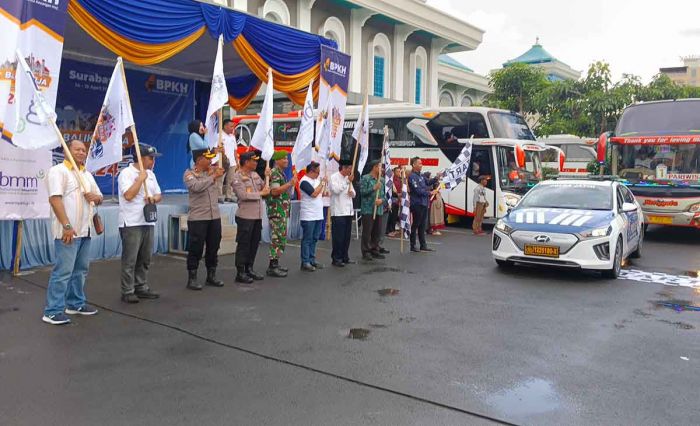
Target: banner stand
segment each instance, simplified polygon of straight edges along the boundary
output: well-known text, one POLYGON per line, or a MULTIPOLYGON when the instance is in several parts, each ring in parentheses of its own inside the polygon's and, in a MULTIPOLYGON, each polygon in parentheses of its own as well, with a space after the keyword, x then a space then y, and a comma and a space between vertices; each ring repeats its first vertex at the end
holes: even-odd
POLYGON ((12 272, 12 276, 17 277, 22 276, 29 275, 34 273, 34 271, 20 271, 21 259, 22 244, 23 238, 23 228, 24 220, 19 220, 14 222, 15 226, 15 249, 14 256, 12 260, 13 266, 12 272))

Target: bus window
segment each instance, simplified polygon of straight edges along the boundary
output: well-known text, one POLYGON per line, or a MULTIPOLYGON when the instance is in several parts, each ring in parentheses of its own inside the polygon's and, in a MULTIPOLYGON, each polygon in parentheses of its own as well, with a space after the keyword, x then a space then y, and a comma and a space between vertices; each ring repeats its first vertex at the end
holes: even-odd
POLYGON ((491 159, 491 147, 485 147, 475 146, 472 151, 471 160, 470 158, 469 176, 473 181, 478 182, 478 178, 481 176, 486 176, 490 178, 488 181, 487 188, 494 189, 493 175, 494 176, 492 165, 493 163, 491 159))
POLYGON ((535 141, 536 139, 534 135, 523 118, 521 116, 514 113, 500 112, 491 111, 488 114, 492 129, 495 138, 499 138, 525 140, 530 140, 535 141))
POLYGON ((593 150, 589 148, 576 145, 565 145, 561 147, 564 150, 567 161, 576 162, 583 162, 587 163, 595 159, 595 154, 593 150))
POLYGON ((428 122, 427 126, 434 138, 441 147, 449 144, 456 143, 458 139, 468 139, 472 137, 476 139, 484 139, 489 137, 488 131, 485 120, 482 114, 471 112, 443 112, 428 122))

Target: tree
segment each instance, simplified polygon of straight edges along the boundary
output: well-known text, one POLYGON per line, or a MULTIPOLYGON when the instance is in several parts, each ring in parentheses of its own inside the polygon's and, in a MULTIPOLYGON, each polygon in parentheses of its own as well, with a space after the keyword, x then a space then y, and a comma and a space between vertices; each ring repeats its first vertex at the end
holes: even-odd
POLYGON ((540 68, 518 63, 505 67, 490 74, 490 85, 493 89, 493 93, 488 98, 489 105, 518 112, 522 114, 532 113, 536 113, 536 100, 537 94, 543 90, 550 83, 543 72, 540 68))

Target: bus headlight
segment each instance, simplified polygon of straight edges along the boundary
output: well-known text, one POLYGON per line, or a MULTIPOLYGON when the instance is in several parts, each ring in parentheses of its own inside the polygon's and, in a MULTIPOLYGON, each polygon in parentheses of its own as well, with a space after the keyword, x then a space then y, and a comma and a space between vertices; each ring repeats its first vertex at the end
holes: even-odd
POLYGON ((513 228, 512 228, 506 224, 506 223, 503 219, 499 219, 496 224, 495 228, 500 231, 508 235, 513 232, 513 228))
POLYGON ((612 231, 612 226, 607 227, 587 230, 580 233, 579 234, 582 238, 586 239, 593 238, 602 237, 610 235, 612 231))
POLYGON ((512 194, 507 193, 503 195, 504 200, 506 205, 511 208, 516 206, 520 199, 520 196, 513 194, 512 194))
POLYGON ((690 206, 688 211, 691 212, 695 213, 696 212, 700 212, 700 203, 697 203, 690 206))

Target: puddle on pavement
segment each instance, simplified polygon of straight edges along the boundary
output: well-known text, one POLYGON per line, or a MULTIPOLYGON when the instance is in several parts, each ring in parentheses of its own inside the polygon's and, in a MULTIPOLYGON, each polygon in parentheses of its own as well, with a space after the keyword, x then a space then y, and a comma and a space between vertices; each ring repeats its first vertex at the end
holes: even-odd
POLYGON ((690 330, 695 328, 693 325, 679 321, 675 322, 663 319, 657 319, 657 321, 671 325, 672 325, 680 329, 686 330, 690 330))
POLYGON ((407 270, 402 269, 393 267, 386 266, 383 266, 374 268, 363 272, 365 275, 377 273, 392 272, 397 273, 414 274, 414 273, 407 270))
POLYGON ((377 293, 381 296, 395 296, 399 294, 399 290, 397 289, 390 288, 387 288, 383 289, 377 290, 377 293))
POLYGON ((349 332, 348 337, 352 339, 363 340, 367 339, 370 333, 370 330, 362 328, 352 328, 349 332))
POLYGON ((498 392, 487 397, 486 402, 505 415, 515 418, 520 418, 552 411, 556 409, 560 406, 560 401, 552 383, 546 380, 535 378, 531 378, 509 389, 505 389, 498 392))

